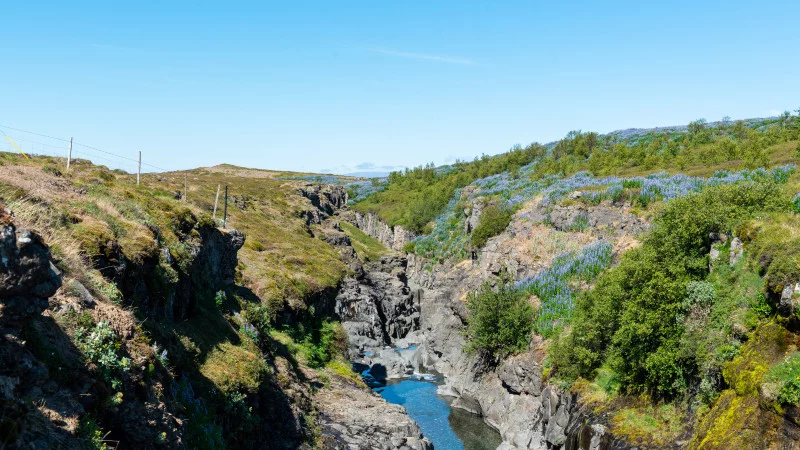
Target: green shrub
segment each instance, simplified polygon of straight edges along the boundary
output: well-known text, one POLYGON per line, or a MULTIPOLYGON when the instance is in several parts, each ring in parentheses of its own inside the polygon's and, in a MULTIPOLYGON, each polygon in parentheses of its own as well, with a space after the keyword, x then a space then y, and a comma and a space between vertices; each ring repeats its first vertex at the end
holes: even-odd
POLYGON ((268 304, 265 303, 254 306, 248 307, 244 314, 245 319, 256 328, 256 329, 260 335, 267 336, 271 328, 271 319, 270 310, 268 304))
POLYGON ((585 231, 589 227, 589 223, 587 215, 583 214, 579 214, 573 219, 572 223, 568 226, 568 231, 585 231))
POLYGON ((705 281, 692 281, 687 284, 686 292, 687 291, 686 297, 684 301, 684 308, 689 309, 696 307, 707 308, 711 306, 715 297, 715 292, 713 284, 705 281))
POLYGON ((513 286, 509 280, 502 278, 495 290, 488 281, 483 284, 479 291, 469 294, 467 302, 468 318, 465 333, 467 340, 466 351, 471 352, 481 351, 486 352, 496 358, 502 358, 510 354, 527 350, 533 328, 535 312, 525 295, 513 286))
MULTIPOLYGON (((284 332, 293 342, 287 345, 291 352, 300 356, 310 367, 318 368, 335 359, 344 356, 348 345, 347 333, 343 326, 338 322, 323 319, 313 319, 304 323, 299 323, 293 326, 285 325, 284 332)), ((273 337, 277 334, 273 332, 273 337)))
POLYGON ((472 232, 471 241, 474 248, 479 248, 484 246, 489 239, 503 232, 509 224, 515 212, 511 209, 505 208, 494 205, 489 205, 481 212, 479 223, 472 232))
POLYGON ((100 321, 93 329, 79 328, 75 333, 74 338, 78 347, 87 359, 96 365, 102 377, 116 389, 121 388, 121 382, 118 377, 120 372, 130 370, 130 360, 126 357, 121 357, 119 353, 121 346, 118 338, 108 322, 100 321))
POLYGON ((78 429, 78 434, 82 439, 84 445, 83 447, 92 450, 105 450, 109 449, 105 440, 107 433, 104 434, 93 418, 87 416, 80 421, 78 429))
POLYGON ((777 398, 780 403, 786 405, 800 405, 800 352, 795 352, 789 356, 781 363, 773 367, 768 373, 766 379, 779 385, 779 389, 777 398))
POLYGON ((758 317, 763 318, 769 317, 773 313, 773 308, 767 297, 761 292, 751 304, 751 309, 758 317))
POLYGON ((708 302, 714 298, 707 285, 688 283, 704 279, 708 272, 708 253, 711 243, 709 233, 729 232, 739 224, 759 214, 782 209, 785 204, 776 185, 770 182, 761 183, 747 182, 716 187, 669 202, 655 219, 651 231, 644 239, 642 247, 630 251, 624 255, 619 265, 599 277, 595 289, 579 297, 576 303, 571 330, 560 337, 553 346, 554 365, 561 377, 591 376, 594 370, 607 359, 611 368, 619 375, 623 388, 628 391, 649 392, 658 396, 672 396, 684 391, 689 384, 695 383, 700 372, 695 356, 686 353, 681 343, 685 330, 682 320, 685 302, 708 302))
POLYGON ((221 290, 215 293, 215 304, 218 310, 220 311, 224 311, 225 305, 227 301, 227 296, 225 292, 221 290))

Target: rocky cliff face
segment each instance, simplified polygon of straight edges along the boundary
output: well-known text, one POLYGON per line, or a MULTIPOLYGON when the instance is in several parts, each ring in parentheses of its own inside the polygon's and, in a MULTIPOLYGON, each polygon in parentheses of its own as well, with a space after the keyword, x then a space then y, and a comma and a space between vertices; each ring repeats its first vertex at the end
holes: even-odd
MULTIPOLYGON (((503 439, 502 449, 572 449, 595 450, 625 447, 623 443, 615 441, 602 424, 592 422, 579 406, 575 396, 542 382, 542 361, 545 353, 537 349, 537 341, 532 342, 532 351, 508 359, 496 368, 474 355, 464 353, 465 340, 462 334, 467 314, 464 301, 467 293, 478 288, 484 280, 490 280, 504 267, 517 277, 530 276, 541 268, 541 263, 516 253, 510 243, 531 232, 530 225, 513 223, 508 233, 493 240, 481 251, 480 263, 464 262, 454 266, 434 265, 412 254, 408 256, 403 278, 396 279, 408 285, 385 290, 387 284, 373 283, 366 289, 349 288, 340 298, 341 314, 349 319, 348 329, 351 336, 351 353, 377 380, 403 377, 422 368, 435 370, 445 376, 445 384, 439 388, 440 394, 453 397, 452 406, 481 415, 485 422, 497 430, 503 439), (393 318, 378 311, 397 310, 397 301, 404 306, 401 310, 419 312, 404 336, 392 336, 387 341, 384 329, 391 326, 393 318), (416 350, 381 349, 382 344, 402 348, 414 343, 416 350), (391 292, 402 292, 400 298, 391 292)), ((359 227, 375 237, 384 236, 383 242, 393 242, 388 227, 373 217, 361 216, 355 218, 359 227)))
POLYGON ((499 367, 493 367, 474 355, 465 354, 462 350, 465 344, 462 334, 466 313, 462 298, 465 287, 479 284, 481 278, 475 279, 477 268, 463 265, 449 269, 438 267, 431 271, 424 269, 424 261, 411 255, 408 272, 411 287, 418 295, 421 314, 421 342, 416 360, 446 376, 446 383, 438 389, 441 394, 454 397, 453 406, 481 415, 485 422, 497 430, 503 439, 502 449, 572 449, 597 450, 610 448, 611 439, 603 425, 587 423, 586 417, 578 407, 574 396, 542 382, 542 361, 544 354, 536 349, 537 341, 532 342, 533 351, 506 359, 499 367))
POLYGON ((400 226, 391 227, 381 220, 373 213, 363 214, 355 211, 349 219, 356 226, 367 234, 373 237, 388 247, 396 251, 402 251, 405 245, 415 237, 413 233, 400 226))
POLYGON ((551 225, 557 230, 564 231, 582 227, 601 232, 605 231, 614 234, 625 234, 638 235, 644 233, 649 228, 649 224, 643 219, 629 212, 630 206, 597 205, 597 206, 579 205, 571 206, 555 206, 547 213, 543 208, 539 208, 539 213, 546 218, 551 225))
MULTIPOLYGON (((86 448, 91 436, 81 429, 87 417, 101 415, 104 429, 110 432, 107 438, 124 443, 124 448, 149 448, 159 443, 174 448, 183 446, 184 424, 169 386, 174 381, 164 367, 157 364, 154 353, 132 313, 116 305, 96 299, 77 279, 69 278, 62 288, 61 274, 52 263, 49 248, 35 232, 16 228, 3 211, 0 247, 0 427, 1 445, 10 448, 86 448), (101 330, 107 330, 109 334, 102 337, 101 330), (96 347, 102 341, 106 347, 96 347)), ((185 274, 187 280, 210 276, 204 283, 225 283, 226 273, 232 282, 232 271, 236 264, 237 234, 219 235, 210 232, 204 237, 199 237, 191 272, 185 274)), ((113 273, 124 280, 136 273, 152 282, 153 273, 141 273, 144 266, 130 262, 121 255, 113 273)))
POLYGON ((348 333, 351 352, 355 354, 361 353, 370 348, 381 348, 407 336, 410 331, 418 329, 420 314, 411 292, 407 284, 406 273, 406 259, 396 255, 390 255, 381 258, 380 262, 363 266, 355 260, 355 276, 345 279, 336 298, 336 312, 348 333))
POLYGON ((8 212, 0 208, 0 218, 2 224, 2 236, 0 240, 0 433, 2 445, 16 446, 20 444, 44 448, 50 445, 57 445, 56 439, 63 436, 45 421, 42 427, 30 427, 29 423, 39 415, 37 409, 23 399, 41 391, 49 376, 47 368, 27 349, 23 328, 29 326, 48 306, 47 298, 54 294, 61 285, 60 277, 52 265, 49 249, 35 233, 25 230, 17 230, 11 221, 8 212))
POLYGON ((11 223, 7 212, 0 209, 0 214, 6 216, 6 224, 2 226, 2 235, 0 235, 0 324, 18 324, 38 315, 48 306, 47 298, 54 294, 61 285, 60 275, 52 263, 49 249, 35 232, 23 229, 19 230, 11 223))
POLYGON ((302 196, 310 200, 312 208, 300 211, 299 216, 305 219, 307 224, 320 224, 339 210, 347 205, 347 193, 345 188, 341 186, 314 184, 309 183, 302 187, 298 188, 298 193, 302 196))

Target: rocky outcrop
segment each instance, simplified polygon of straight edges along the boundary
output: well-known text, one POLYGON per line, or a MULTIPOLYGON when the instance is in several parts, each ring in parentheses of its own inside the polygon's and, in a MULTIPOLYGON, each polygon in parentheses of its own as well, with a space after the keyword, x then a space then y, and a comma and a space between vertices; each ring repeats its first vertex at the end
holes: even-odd
POLYGON ((375 214, 371 213, 363 214, 358 212, 354 212, 351 218, 351 220, 355 226, 393 250, 402 251, 405 245, 409 242, 414 239, 415 235, 410 231, 405 229, 399 225, 391 227, 384 222, 375 214))
POLYGON ((298 193, 309 200, 312 207, 298 212, 299 216, 305 219, 307 224, 320 224, 326 219, 333 215, 337 211, 347 205, 347 194, 346 189, 342 186, 323 184, 312 184, 310 183, 298 189, 298 193))
POLYGON ((340 379, 333 379, 331 389, 323 389, 315 398, 320 406, 321 418, 321 430, 323 437, 323 448, 349 450, 387 449, 408 450, 428 450, 433 449, 431 441, 423 436, 418 426, 406 413, 402 406, 390 404, 375 394, 351 383, 340 379))
POLYGON ((116 284, 125 299, 146 315, 159 319, 182 320, 194 314, 198 296, 209 296, 234 284, 235 273, 238 262, 237 252, 245 243, 245 234, 235 229, 222 230, 212 225, 200 223, 194 215, 187 214, 186 225, 179 235, 184 253, 177 253, 165 246, 133 259, 126 256, 116 241, 105 242, 101 252, 91 256, 92 265, 107 279, 116 284))
MULTIPOLYGON (((433 270, 425 269, 425 261, 411 255, 408 264, 409 283, 419 299, 421 314, 420 323, 421 343, 412 359, 416 359, 445 376, 445 384, 439 387, 439 393, 453 398, 452 406, 481 415, 486 423, 497 430, 503 439, 500 449, 586 449, 594 450, 609 449, 612 441, 602 424, 592 422, 580 408, 573 394, 561 392, 558 388, 543 383, 541 362, 544 355, 536 350, 536 341, 532 342, 534 350, 507 359, 495 367, 489 361, 463 351, 465 341, 462 332, 467 317, 462 297, 466 287, 479 285, 487 273, 475 279, 476 270, 470 264, 447 268, 437 265, 433 270)), ((626 448, 617 441, 614 448, 626 448)))
POLYGON ((414 298, 407 284, 406 269, 406 259, 397 255, 388 255, 381 258, 380 262, 363 266, 355 260, 354 275, 344 280, 336 298, 336 313, 348 333, 352 355, 361 354, 369 348, 381 348, 405 337, 411 331, 419 327, 419 311, 414 298))
POLYGON ((619 207, 604 205, 595 206, 577 205, 564 206, 560 205, 554 207, 548 212, 540 208, 539 214, 558 230, 567 231, 585 228, 593 230, 609 232, 617 234, 641 235, 649 229, 649 224, 643 219, 627 211, 625 207, 619 207))
POLYGON ((479 224, 481 215, 485 206, 483 201, 478 200, 474 202, 471 209, 465 209, 464 213, 466 217, 465 222, 465 231, 467 234, 471 233, 479 224))
POLYGON ((17 324, 28 318, 38 316, 48 305, 47 298, 54 294, 61 285, 61 279, 58 270, 53 266, 49 249, 44 243, 39 235, 32 231, 23 229, 18 230, 11 222, 2 226, 2 235, 0 235, 0 324, 17 324))

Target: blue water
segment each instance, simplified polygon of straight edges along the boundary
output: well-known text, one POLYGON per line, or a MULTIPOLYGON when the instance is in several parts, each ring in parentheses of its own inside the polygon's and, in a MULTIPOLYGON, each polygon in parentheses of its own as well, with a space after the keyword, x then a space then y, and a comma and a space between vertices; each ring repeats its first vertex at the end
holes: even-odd
POLYGON ((388 402, 404 406, 410 417, 415 420, 420 427, 424 436, 432 441, 436 450, 494 450, 501 442, 499 435, 484 423, 480 417, 461 410, 451 409, 449 402, 442 397, 437 395, 437 385, 430 382, 413 380, 408 380, 389 382, 386 386, 375 389, 388 402))

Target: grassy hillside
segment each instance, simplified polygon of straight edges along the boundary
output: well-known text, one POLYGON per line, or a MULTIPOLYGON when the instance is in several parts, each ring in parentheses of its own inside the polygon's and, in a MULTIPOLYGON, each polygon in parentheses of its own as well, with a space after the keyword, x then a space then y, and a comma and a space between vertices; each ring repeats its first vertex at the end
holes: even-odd
POLYGON ((345 272, 345 267, 336 251, 322 240, 310 238, 305 222, 299 218, 298 212, 311 207, 309 202, 297 194, 297 188, 305 184, 302 180, 288 180, 287 174, 224 165, 187 171, 144 176, 143 185, 172 192, 183 192, 184 175, 188 181, 188 204, 210 216, 213 210, 217 187, 221 185, 220 202, 216 218, 222 218, 222 201, 225 186, 229 186, 228 225, 242 231, 248 236, 245 246, 239 253, 241 264, 242 283, 270 305, 274 314, 280 313, 286 306, 297 309, 304 309, 307 298, 335 287, 345 272))
POLYGON ((0 202, 14 212, 16 225, 40 231, 51 248, 65 285, 53 302, 54 328, 41 319, 23 331, 54 376, 64 372, 63 383, 77 382, 76 375, 87 369, 101 388, 91 393, 95 405, 80 417, 65 416, 66 429, 87 447, 103 448, 120 433, 119 411, 146 405, 153 412, 164 411, 186 420, 183 432, 168 428, 169 422, 155 418, 152 442, 175 443, 177 438, 193 448, 245 447, 263 428, 260 423, 274 423, 268 438, 276 447, 314 438, 311 422, 314 409, 308 399, 312 389, 308 368, 316 368, 323 377, 350 373, 341 356, 344 335, 340 326, 316 314, 310 306, 331 292, 347 271, 337 251, 314 236, 299 212, 312 208, 309 201, 296 192, 306 181, 283 179, 297 175, 224 166, 182 172, 142 175, 142 186, 136 186, 135 176, 79 160, 73 161, 71 172, 66 172, 64 159, 1 154, 0 159, 0 202), (221 195, 216 222, 211 217, 217 185, 229 185, 228 226, 246 233, 245 247, 240 250, 234 285, 219 291, 205 288, 204 280, 195 280, 190 293, 184 293, 181 279, 196 270, 197 245, 218 226, 223 210, 221 195), (128 288, 119 278, 120 270, 146 282, 150 300, 144 304, 136 290, 128 288), (61 346, 64 338, 77 352, 71 362, 55 357, 46 349, 61 346), (76 301, 84 285, 99 305, 85 310, 76 301), (285 312, 295 319, 285 328, 273 329, 273 323, 285 312), (188 201, 179 198, 187 180, 188 201), (145 386, 152 391, 150 400, 143 400, 145 386), (180 305, 184 294, 190 297, 185 307, 180 305))

